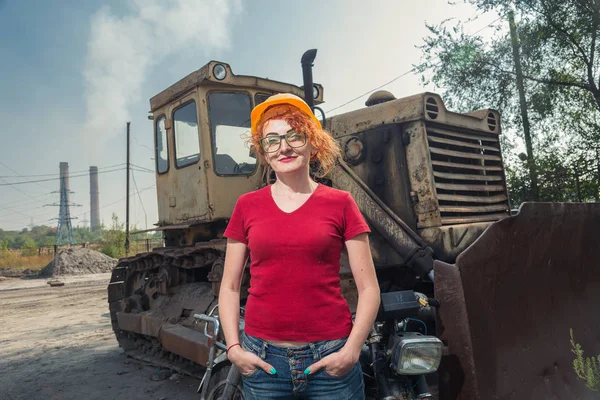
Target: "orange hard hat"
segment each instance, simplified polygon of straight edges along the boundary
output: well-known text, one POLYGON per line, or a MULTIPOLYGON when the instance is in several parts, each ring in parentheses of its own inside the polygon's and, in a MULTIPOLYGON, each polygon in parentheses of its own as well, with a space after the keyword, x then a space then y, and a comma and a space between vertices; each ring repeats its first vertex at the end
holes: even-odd
POLYGON ((293 94, 287 93, 280 93, 271 96, 266 100, 255 107, 254 108, 251 113, 251 132, 255 134, 259 123, 263 115, 267 109, 273 106, 283 104, 291 105, 297 108, 305 114, 315 122, 319 128, 321 128, 321 124, 305 101, 301 98, 293 94))

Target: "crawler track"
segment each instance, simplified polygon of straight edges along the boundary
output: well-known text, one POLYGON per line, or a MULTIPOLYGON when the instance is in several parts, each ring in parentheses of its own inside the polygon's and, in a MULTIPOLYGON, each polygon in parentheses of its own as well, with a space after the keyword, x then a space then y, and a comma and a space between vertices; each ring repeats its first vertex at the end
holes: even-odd
POLYGON ((152 251, 121 259, 113 271, 108 290, 108 300, 113 330, 119 344, 127 354, 139 360, 159 367, 168 368, 190 376, 201 378, 204 372, 208 351, 206 340, 201 333, 204 328, 202 323, 195 324, 194 314, 207 313, 217 301, 219 283, 222 277, 225 247, 225 240, 215 240, 186 247, 158 248, 152 251))

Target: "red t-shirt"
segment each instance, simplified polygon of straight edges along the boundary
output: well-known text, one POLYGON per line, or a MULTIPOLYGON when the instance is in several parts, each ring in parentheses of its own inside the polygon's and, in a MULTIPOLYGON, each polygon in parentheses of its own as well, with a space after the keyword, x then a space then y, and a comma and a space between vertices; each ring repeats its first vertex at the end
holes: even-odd
POLYGON ((250 335, 265 339, 307 342, 338 339, 349 335, 352 327, 351 312, 340 290, 340 255, 345 241, 370 230, 356 204, 349 193, 320 184, 303 205, 291 213, 282 211, 272 198, 270 186, 242 195, 238 200, 224 235, 231 239, 245 243, 250 251, 251 263, 250 270, 251 278, 245 317, 245 331, 250 335))

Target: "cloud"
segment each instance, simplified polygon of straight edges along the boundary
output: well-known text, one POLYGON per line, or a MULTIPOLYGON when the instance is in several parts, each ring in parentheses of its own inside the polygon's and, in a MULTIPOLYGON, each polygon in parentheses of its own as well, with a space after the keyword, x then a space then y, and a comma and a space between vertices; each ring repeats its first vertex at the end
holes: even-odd
POLYGON ((94 151, 101 138, 111 137, 121 132, 125 122, 131 118, 130 111, 131 106, 140 100, 142 86, 155 65, 180 52, 199 52, 205 54, 217 50, 223 50, 229 48, 231 20, 241 9, 241 0, 131 0, 130 14, 118 16, 107 5, 92 16, 91 20, 85 67, 83 73, 86 86, 85 100, 86 104, 85 141, 89 151, 94 151))

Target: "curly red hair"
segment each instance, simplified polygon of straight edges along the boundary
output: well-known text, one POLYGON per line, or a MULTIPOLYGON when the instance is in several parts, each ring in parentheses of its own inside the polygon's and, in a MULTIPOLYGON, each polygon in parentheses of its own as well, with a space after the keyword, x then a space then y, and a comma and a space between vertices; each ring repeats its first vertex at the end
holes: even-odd
POLYGON ((264 125, 271 120, 285 120, 295 131, 305 133, 308 141, 314 149, 314 153, 311 156, 311 162, 318 162, 317 177, 323 177, 329 173, 334 166, 341 153, 340 147, 330 134, 323 129, 314 121, 297 108, 289 105, 282 104, 271 107, 266 110, 258 124, 256 131, 252 133, 251 140, 252 144, 259 154, 264 163, 265 158, 265 154, 260 144, 260 139, 262 138, 264 125))

